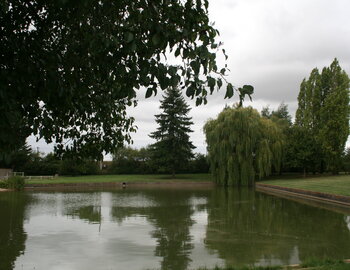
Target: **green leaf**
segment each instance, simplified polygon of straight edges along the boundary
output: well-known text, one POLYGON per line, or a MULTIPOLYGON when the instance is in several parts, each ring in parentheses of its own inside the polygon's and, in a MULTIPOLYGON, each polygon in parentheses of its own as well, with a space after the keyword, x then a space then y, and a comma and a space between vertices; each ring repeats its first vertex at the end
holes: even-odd
POLYGON ((200 67, 200 63, 198 61, 192 60, 190 64, 195 73, 195 74, 199 74, 200 67))
POLYGON ((211 88, 215 87, 215 83, 216 83, 215 79, 211 77, 208 77, 208 86, 211 88))
POLYGON ((175 57, 179 56, 181 51, 181 48, 177 48, 175 52, 175 57))
POLYGON ((250 95, 252 95, 254 92, 254 87, 250 85, 244 85, 243 88, 245 92, 245 94, 250 95))
POLYGON ((129 43, 134 40, 134 34, 130 32, 126 32, 124 38, 126 43, 129 43))
POLYGON ((194 85, 190 85, 187 89, 186 91, 186 95, 189 97, 192 97, 194 95, 195 91, 194 87, 192 86, 194 85))
POLYGON ((214 89, 216 83, 216 80, 214 78, 210 77, 208 77, 208 85, 210 89, 210 93, 211 93, 215 90, 214 89))
POLYGON ((152 40, 153 44, 157 46, 157 44, 158 46, 161 40, 160 36, 157 32, 154 36, 153 34, 152 40))
POLYGON ((153 90, 152 92, 152 88, 148 88, 146 92, 145 97, 147 98, 151 97, 153 90))
POLYGON ((136 47, 136 43, 134 40, 131 44, 130 49, 130 51, 136 51, 137 45, 136 47))
POLYGON ((218 88, 221 88, 222 84, 222 80, 219 78, 217 81, 218 88))
POLYGON ((231 98, 233 96, 234 90, 233 92, 233 87, 231 83, 228 83, 227 86, 226 94, 225 95, 225 99, 227 98, 231 98))

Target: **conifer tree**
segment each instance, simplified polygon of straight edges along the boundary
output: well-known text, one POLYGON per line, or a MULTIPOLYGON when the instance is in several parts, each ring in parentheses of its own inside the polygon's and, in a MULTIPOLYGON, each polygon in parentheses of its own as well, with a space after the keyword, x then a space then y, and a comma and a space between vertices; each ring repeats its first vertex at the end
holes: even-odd
POLYGON ((162 100, 160 108, 163 112, 154 116, 156 117, 156 121, 159 126, 156 131, 151 133, 149 136, 157 141, 151 145, 152 159, 158 168, 158 172, 169 172, 174 176, 177 171, 182 168, 188 163, 189 159, 194 157, 192 151, 195 147, 190 140, 189 135, 192 131, 190 127, 193 123, 188 115, 190 109, 180 91, 177 87, 171 87, 166 90, 162 100))

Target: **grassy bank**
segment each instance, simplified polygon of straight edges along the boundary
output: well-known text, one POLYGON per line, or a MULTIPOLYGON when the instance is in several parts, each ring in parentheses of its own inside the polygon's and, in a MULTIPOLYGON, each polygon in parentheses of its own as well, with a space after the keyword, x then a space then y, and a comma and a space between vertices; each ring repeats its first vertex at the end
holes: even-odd
POLYGON ((350 196, 350 175, 342 175, 338 176, 332 176, 309 178, 282 179, 263 181, 258 182, 258 183, 275 185, 285 187, 300 189, 326 193, 340 195, 350 196))
POLYGON ((78 183, 98 183, 121 182, 156 182, 177 181, 181 182, 188 181, 211 181, 210 174, 179 174, 174 178, 168 175, 91 175, 87 176, 65 177, 59 177, 52 179, 36 179, 26 180, 26 184, 55 184, 78 183))

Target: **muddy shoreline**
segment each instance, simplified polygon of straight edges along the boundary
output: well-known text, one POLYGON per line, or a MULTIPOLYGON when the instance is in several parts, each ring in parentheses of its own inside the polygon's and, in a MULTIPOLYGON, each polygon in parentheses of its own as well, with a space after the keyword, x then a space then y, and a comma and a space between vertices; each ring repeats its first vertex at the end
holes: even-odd
POLYGON ((215 182, 205 181, 169 181, 163 182, 165 181, 149 182, 129 182, 106 182, 84 183, 63 183, 41 184, 26 184, 24 190, 44 190, 72 189, 76 189, 80 188, 84 189, 95 188, 110 188, 108 187, 117 188, 162 188, 210 188, 215 186, 215 182))

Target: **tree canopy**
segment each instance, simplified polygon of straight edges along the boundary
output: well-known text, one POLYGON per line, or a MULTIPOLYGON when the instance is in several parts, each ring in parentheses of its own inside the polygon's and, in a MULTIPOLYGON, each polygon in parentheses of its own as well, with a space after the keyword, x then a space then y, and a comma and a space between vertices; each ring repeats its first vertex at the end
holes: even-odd
POLYGON ((313 157, 312 164, 314 171, 318 170, 322 172, 326 169, 336 174, 340 167, 342 154, 349 134, 349 114, 350 110, 349 103, 349 77, 341 68, 336 58, 329 67, 323 67, 321 74, 317 68, 313 69, 308 79, 304 79, 301 84, 298 99, 298 108, 296 114, 296 120, 295 124, 299 129, 303 129, 313 142, 313 147, 307 151, 307 155, 313 157))
POLYGON ((151 145, 152 158, 159 168, 160 172, 169 172, 174 175, 188 163, 189 159, 194 157, 192 150, 195 148, 190 139, 188 134, 192 131, 190 127, 193 123, 188 115, 190 109, 179 89, 175 87, 171 87, 166 90, 160 107, 163 112, 155 116, 158 126, 157 130, 151 133, 149 136, 157 141, 151 145))
MULTIPOLYGON (((207 94, 222 86, 227 67, 218 67, 216 63, 216 55, 221 44, 214 41, 219 33, 208 20, 208 0, 167 0, 155 2, 146 0, 134 1, 121 0, 117 1, 43 1, 39 0, 23 1, 5 0, 0 2, 0 147, 2 154, 10 151, 20 142, 32 133, 49 143, 55 142, 57 150, 75 151, 84 155, 100 156, 103 151, 112 152, 115 147, 130 139, 129 132, 134 131, 133 118, 127 116, 125 107, 135 105, 136 89, 144 88, 146 97, 156 94, 159 86, 163 89, 183 83, 188 97, 197 97, 197 104, 206 103, 207 94), (169 54, 182 59, 183 65, 168 65, 165 59, 169 54)), ((252 93, 253 89, 250 85, 239 89, 241 98, 252 93)), ((226 90, 226 98, 233 95, 234 87, 228 82, 226 90)))
POLYGON ((261 116, 265 118, 269 119, 277 125, 281 130, 283 134, 284 140, 282 151, 282 158, 280 174, 282 170, 291 165, 290 160, 290 155, 288 155, 292 152, 290 150, 291 144, 290 140, 292 131, 292 118, 288 110, 288 105, 282 102, 278 107, 276 110, 272 110, 271 112, 268 106, 263 108, 261 112, 261 116))
POLYGON ((239 107, 227 107, 218 115, 217 119, 210 120, 205 124, 204 129, 206 137, 208 154, 211 172, 216 182, 223 185, 252 185, 257 174, 259 178, 270 174, 273 166, 277 172, 280 168, 282 156, 283 138, 283 134, 278 125, 268 119, 261 117, 259 113, 254 109, 250 107, 245 108, 239 107))

